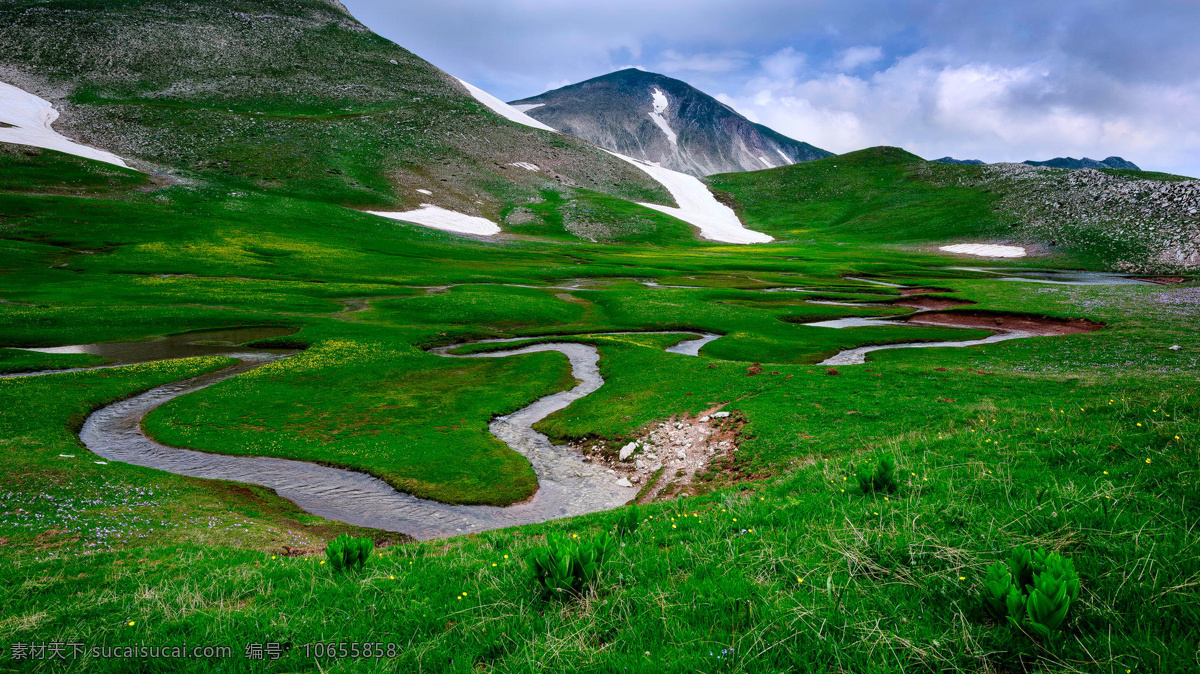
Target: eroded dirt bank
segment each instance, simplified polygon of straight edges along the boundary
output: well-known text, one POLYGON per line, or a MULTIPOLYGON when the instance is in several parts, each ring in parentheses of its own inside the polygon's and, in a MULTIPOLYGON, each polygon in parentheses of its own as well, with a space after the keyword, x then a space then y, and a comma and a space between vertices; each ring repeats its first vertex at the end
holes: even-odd
POLYGON ((1093 332, 1104 328, 1102 324, 1082 318, 1058 318, 1008 312, 964 311, 929 311, 913 315, 907 322, 916 324, 1022 332, 1037 336, 1054 336, 1093 332))

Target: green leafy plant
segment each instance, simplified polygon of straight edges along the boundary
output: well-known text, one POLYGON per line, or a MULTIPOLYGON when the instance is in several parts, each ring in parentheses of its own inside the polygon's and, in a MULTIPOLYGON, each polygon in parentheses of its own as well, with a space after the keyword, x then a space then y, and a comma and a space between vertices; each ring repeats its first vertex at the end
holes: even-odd
POLYGON ((982 600, 985 610, 998 621, 1006 621, 1028 633, 1048 641, 1053 640, 1065 622, 1071 606, 1079 599, 1080 581, 1072 561, 1057 553, 1047 553, 1043 548, 1032 552, 1022 546, 1011 551, 1007 564, 998 562, 989 566, 983 585, 982 600))
POLYGON ((877 461, 859 466, 856 473, 856 477, 861 490, 865 493, 879 492, 892 493, 898 491, 899 485, 895 477, 895 463, 894 456, 890 454, 879 455, 877 461))
POLYGON ((362 569, 374 548, 374 541, 368 537, 353 537, 346 534, 342 534, 327 544, 325 551, 326 556, 333 570, 338 571, 353 569, 362 569))
POLYGON ((640 522, 640 512, 637 505, 632 505, 619 517, 616 528, 618 538, 625 538, 636 532, 640 522))
POLYGON ((616 547, 616 540, 609 532, 603 532, 593 541, 569 541, 550 534, 547 538, 547 547, 534 551, 529 558, 530 567, 543 592, 552 597, 566 597, 579 595, 596 582, 606 559, 616 547))

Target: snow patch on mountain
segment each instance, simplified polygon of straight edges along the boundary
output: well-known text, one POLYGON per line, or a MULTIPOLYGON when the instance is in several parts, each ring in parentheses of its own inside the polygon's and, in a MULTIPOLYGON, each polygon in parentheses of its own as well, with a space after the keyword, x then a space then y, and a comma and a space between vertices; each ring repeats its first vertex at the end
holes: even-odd
MULTIPOLYGON (((746 229, 732 209, 716 200, 705 184, 695 177, 606 150, 605 151, 635 166, 663 185, 678 204, 678 208, 646 203, 642 205, 675 217, 699 228, 702 238, 720 242, 742 244, 771 242, 773 238, 765 234, 746 229)), ((429 204, 423 204, 419 210, 404 212, 369 212, 381 216, 454 232, 490 236, 501 232, 499 226, 486 219, 454 212, 429 204)), ((472 96, 497 113, 515 122, 536 128, 554 130, 506 103, 460 79, 472 96)), ((661 118, 670 103, 664 94, 656 88, 652 93, 655 112, 661 118)))
POLYGON ((789 159, 788 156, 780 149, 775 147, 775 152, 782 158, 786 165, 790 165, 796 163, 789 159))
POLYGON ((500 227, 495 223, 482 217, 472 216, 442 208, 431 204, 421 204, 419 209, 404 212, 366 211, 374 215, 445 231, 484 236, 492 236, 501 232, 500 227))
POLYGON ((669 101, 666 95, 659 88, 655 88, 651 91, 653 110, 648 114, 655 123, 666 135, 673 147, 678 145, 677 135, 671 128, 664 116, 669 106, 669 101))
POLYGON ((0 142, 38 147, 57 151, 128 168, 127 164, 119 157, 111 153, 71 141, 52 129, 52 125, 59 115, 58 111, 46 100, 7 83, 0 82, 0 142))
POLYGON ((680 207, 676 208, 649 203, 641 203, 641 205, 667 214, 696 226, 704 238, 725 243, 746 244, 771 242, 773 238, 760 232, 746 229, 734 211, 717 200, 704 183, 695 177, 609 151, 612 155, 630 163, 645 172, 666 187, 680 207))
POLYGON ((1026 256, 1026 251, 1023 247, 1017 246, 990 244, 957 244, 939 247, 939 250, 953 253, 964 254, 982 257, 1005 258, 1018 258, 1026 256))
POLYGON ((518 104, 510 106, 518 111, 524 113, 529 112, 527 111, 546 105, 543 103, 536 103, 534 104, 518 104))
POLYGON ((765 166, 767 169, 776 167, 765 157, 760 155, 758 158, 765 166))
POLYGON ((558 133, 558 131, 540 122, 501 100, 461 79, 456 78, 468 91, 474 98, 496 113, 516 123, 534 128, 558 133))

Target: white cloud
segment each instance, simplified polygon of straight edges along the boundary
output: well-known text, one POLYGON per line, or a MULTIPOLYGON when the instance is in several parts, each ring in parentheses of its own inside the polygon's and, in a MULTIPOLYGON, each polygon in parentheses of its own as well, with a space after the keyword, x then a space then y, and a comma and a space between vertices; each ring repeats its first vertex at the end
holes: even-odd
POLYGON ((686 72, 713 73, 729 73, 743 68, 749 59, 749 55, 744 52, 736 51, 729 51, 714 53, 702 53, 685 55, 673 50, 667 50, 662 53, 658 68, 661 72, 670 73, 686 72))
POLYGON ((947 50, 926 50, 900 59, 888 69, 864 76, 828 73, 802 80, 776 78, 779 72, 763 67, 761 76, 751 79, 744 90, 721 100, 780 132, 839 153, 882 144, 900 146, 929 159, 946 155, 990 161, 1016 161, 1064 156, 1122 156, 1149 169, 1195 173, 1193 156, 1200 151, 1200 119, 1178 116, 1178 110, 1200 109, 1200 80, 1189 84, 1147 83, 1123 84, 1058 57, 1009 66, 966 60, 947 50), (1107 101, 1106 109, 1076 101, 1080 91, 1107 101))
POLYGON ((673 74, 708 92, 727 92, 731 106, 789 134, 840 151, 872 144, 899 145, 926 155, 963 155, 987 160, 1041 158, 1067 154, 1119 154, 1154 169, 1200 175, 1200 43, 1193 38, 1200 21, 1200 2, 1165 0, 1062 2, 1011 0, 1002 3, 922 2, 754 0, 608 0, 602 4, 553 0, 453 0, 419 3, 390 0, 343 0, 364 23, 436 65, 507 99, 539 94, 547 82, 576 82, 617 69, 621 63, 641 63, 651 70, 673 74))
POLYGON ((797 76, 807 60, 805 54, 796 51, 791 47, 786 47, 766 57, 761 60, 761 68, 767 77, 778 80, 787 80, 797 76))
POLYGON ((878 46, 856 46, 844 50, 840 52, 834 66, 841 71, 852 71, 869 64, 882 60, 884 51, 878 46))

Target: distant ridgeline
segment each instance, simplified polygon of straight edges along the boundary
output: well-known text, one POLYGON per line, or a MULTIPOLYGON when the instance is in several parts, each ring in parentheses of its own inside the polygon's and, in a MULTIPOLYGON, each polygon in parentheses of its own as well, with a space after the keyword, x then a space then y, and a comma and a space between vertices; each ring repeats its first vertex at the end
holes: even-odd
MULTIPOLYGON (((1021 163, 1032 166, 1042 166, 1054 168, 1075 169, 1102 169, 1106 168, 1115 169, 1141 170, 1137 165, 1120 157, 1110 156, 1103 160, 1096 160, 1085 157, 1081 159, 1066 157, 1060 157, 1044 161, 1027 160, 1021 163)), ((947 156, 933 161, 944 163, 966 165, 983 165, 987 163, 976 159, 960 160, 947 156)))

